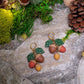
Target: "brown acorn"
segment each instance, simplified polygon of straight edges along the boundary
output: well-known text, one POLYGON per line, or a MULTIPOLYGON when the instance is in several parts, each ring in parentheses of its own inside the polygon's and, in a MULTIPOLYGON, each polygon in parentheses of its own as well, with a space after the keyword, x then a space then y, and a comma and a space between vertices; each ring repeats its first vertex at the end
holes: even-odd
POLYGON ((20 0, 24 3, 26 3, 30 0, 20 0))
POLYGON ((51 53, 52 53, 56 52, 57 46, 55 44, 51 44, 49 47, 50 54, 51 53))
POLYGON ((41 54, 37 54, 35 58, 36 61, 41 63, 44 62, 44 58, 41 54))

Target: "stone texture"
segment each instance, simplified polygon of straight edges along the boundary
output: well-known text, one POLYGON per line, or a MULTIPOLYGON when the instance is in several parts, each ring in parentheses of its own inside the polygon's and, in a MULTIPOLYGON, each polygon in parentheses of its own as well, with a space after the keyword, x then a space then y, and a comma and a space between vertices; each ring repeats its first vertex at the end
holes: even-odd
POLYGON ((0 45, 0 50, 4 49, 7 50, 15 50, 19 45, 20 47, 20 44, 24 41, 19 41, 18 42, 17 37, 16 35, 16 39, 11 41, 10 43, 6 44, 3 45, 5 46, 0 45))
POLYGON ((10 67, 10 65, 6 62, 0 59, 0 84, 20 84, 21 82, 21 78, 17 75, 19 74, 15 74, 17 73, 13 71, 12 67, 10 67))
MULTIPOLYGON (((68 21, 67 19, 69 11, 69 9, 62 6, 56 5, 56 7, 54 9, 54 13, 52 15, 54 19, 48 24, 42 24, 41 20, 39 19, 36 20, 33 27, 34 31, 31 37, 30 37, 20 45, 17 49, 13 50, 0 50, 0 59, 1 59, 13 66, 14 72, 16 71, 16 75, 13 76, 16 77, 16 80, 13 79, 13 81, 19 80, 17 82, 25 84, 28 84, 27 82, 29 81, 29 84, 35 83, 33 84, 79 84, 77 76, 77 71, 79 62, 81 58, 81 51, 83 50, 84 44, 84 35, 83 33, 79 35, 75 33, 71 35, 70 35, 69 39, 66 40, 64 46, 66 47, 67 51, 64 53, 60 53, 61 56, 59 60, 58 61, 54 60, 53 56, 54 55, 49 53, 48 48, 45 48, 45 41, 49 40, 48 39, 48 33, 52 31, 53 32, 55 33, 55 38, 62 38, 66 35, 65 32, 70 29, 71 29, 68 25, 68 21), (44 63, 41 63, 42 69, 40 72, 38 72, 34 69, 30 69, 28 66, 27 57, 27 55, 31 52, 30 45, 32 42, 36 42, 38 46, 43 48, 45 52, 43 55, 45 58, 45 59, 44 63), (19 76, 21 77, 18 77, 19 76), (24 79, 26 80, 23 80, 24 79), (23 81, 20 81, 21 80, 23 81)), ((0 63, 0 66, 4 67, 4 63, 0 63)), ((1 74, 1 76, 5 76, 5 74, 9 74, 9 72, 4 74, 1 74)), ((13 72, 10 70, 6 70, 8 71, 13 72)), ((5 71, 6 69, 6 68, 4 69, 5 71)), ((10 75, 9 78, 11 78, 10 75)), ((6 78, 2 79, 3 80, 6 78)), ((19 83, 14 83, 17 84, 19 83)), ((9 80, 8 78, 7 80, 9 80)))

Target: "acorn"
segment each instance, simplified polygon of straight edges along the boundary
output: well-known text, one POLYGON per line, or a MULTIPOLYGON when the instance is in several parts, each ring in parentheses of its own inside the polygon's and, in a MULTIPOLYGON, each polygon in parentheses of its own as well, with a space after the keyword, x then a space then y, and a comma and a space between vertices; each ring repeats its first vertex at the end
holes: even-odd
POLYGON ((82 53, 82 56, 84 56, 84 50, 82 53))
POLYGON ((51 44, 49 47, 50 54, 51 53, 57 52, 56 51, 57 48, 55 44, 51 44))
POLYGON ((62 53, 63 53, 67 50, 66 49, 65 47, 61 45, 61 46, 58 47, 58 51, 62 53))
POLYGON ((35 58, 36 61, 41 63, 44 62, 44 58, 41 54, 37 54, 35 58))
POLYGON ((30 0, 21 0, 21 2, 26 3, 30 0))
POLYGON ((36 64, 35 68, 37 72, 38 71, 41 71, 41 65, 40 64, 36 64))
POLYGON ((36 61, 35 60, 31 60, 29 63, 29 66, 30 68, 34 68, 36 64, 36 61))
POLYGON ((60 55, 59 53, 55 53, 54 57, 57 61, 58 59, 59 61, 60 55))

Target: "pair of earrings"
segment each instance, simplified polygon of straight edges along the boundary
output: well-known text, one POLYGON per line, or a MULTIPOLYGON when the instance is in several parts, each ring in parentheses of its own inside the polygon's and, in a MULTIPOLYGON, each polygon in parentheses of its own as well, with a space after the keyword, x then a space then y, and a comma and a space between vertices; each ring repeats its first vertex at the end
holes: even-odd
MULTIPOLYGON (((37 45, 36 43, 32 43, 30 46, 30 48, 31 48, 33 52, 28 55, 27 58, 29 63, 29 67, 32 68, 34 68, 35 66, 36 71, 40 71, 41 69, 41 65, 38 63, 43 63, 44 62, 44 58, 42 54, 45 53, 43 49, 39 47, 37 48, 36 49, 37 45)), ((49 40, 45 42, 45 47, 49 47, 50 54, 51 53, 55 53, 54 56, 54 57, 57 61, 60 57, 60 54, 58 52, 64 53, 66 50, 67 49, 63 46, 64 42, 60 39, 54 39, 55 33, 54 32, 50 32, 48 36, 49 38, 49 40)))

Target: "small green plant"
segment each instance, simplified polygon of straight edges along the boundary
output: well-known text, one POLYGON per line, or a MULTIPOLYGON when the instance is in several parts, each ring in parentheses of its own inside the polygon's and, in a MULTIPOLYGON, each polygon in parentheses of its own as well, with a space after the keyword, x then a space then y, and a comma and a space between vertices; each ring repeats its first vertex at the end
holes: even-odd
POLYGON ((62 40, 65 41, 68 39, 71 34, 76 33, 80 35, 81 34, 74 31, 75 30, 69 29, 71 30, 67 30, 66 35, 62 40))
POLYGON ((0 9, 0 44, 9 43, 11 38, 9 37, 11 37, 10 32, 11 27, 12 29, 13 21, 13 16, 11 11, 10 10, 0 9))
POLYGON ((52 5, 53 6, 57 3, 62 4, 63 2, 63 0, 42 0, 45 2, 49 5, 52 5))

